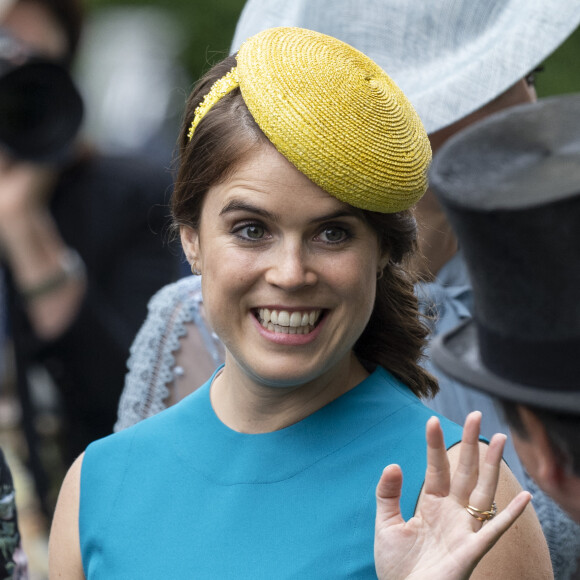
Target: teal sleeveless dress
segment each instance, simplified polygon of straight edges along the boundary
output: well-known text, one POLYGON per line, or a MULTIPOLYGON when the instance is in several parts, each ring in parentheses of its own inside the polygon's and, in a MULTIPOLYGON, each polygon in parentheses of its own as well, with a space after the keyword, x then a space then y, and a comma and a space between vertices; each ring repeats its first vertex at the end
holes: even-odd
MULTIPOLYGON (((380 367, 355 388, 298 423, 278 431, 262 434, 244 434, 231 430, 216 417, 209 400, 211 380, 180 403, 132 427, 89 445, 82 464, 79 527, 84 572, 88 580, 140 579, 155 578, 217 580, 221 579, 254 580, 376 578, 373 554, 376 485, 385 465, 398 462, 404 473, 402 511, 405 519, 412 517, 423 482, 426 463, 425 423, 432 414, 406 386, 380 367)), ((441 417, 447 447, 459 442, 462 428, 441 417)))

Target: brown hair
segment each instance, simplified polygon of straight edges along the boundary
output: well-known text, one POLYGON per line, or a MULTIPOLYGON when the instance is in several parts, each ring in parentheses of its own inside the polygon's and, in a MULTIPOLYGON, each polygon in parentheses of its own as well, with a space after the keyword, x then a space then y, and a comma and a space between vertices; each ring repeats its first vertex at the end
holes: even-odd
POLYGON ((256 123, 245 105, 239 89, 234 90, 220 99, 211 109, 197 128, 190 143, 188 136, 189 128, 194 117, 194 111, 216 80, 222 78, 236 63, 234 56, 230 56, 213 67, 197 84, 189 98, 185 110, 181 133, 177 143, 178 168, 174 192, 172 196, 171 208, 175 226, 198 227, 203 199, 208 189, 213 185, 223 182, 250 152, 254 151, 260 146, 269 142, 256 123))
MULTIPOLYGON (((421 322, 414 290, 415 278, 410 274, 408 262, 416 247, 416 223, 411 209, 389 215, 361 210, 361 213, 377 234, 381 248, 391 257, 377 284, 377 295, 370 321, 355 345, 354 350, 361 361, 368 366, 382 365, 406 384, 419 396, 433 396, 438 390, 437 381, 418 364, 429 332, 428 328, 421 322)), ((210 110, 197 127, 190 143, 188 135, 195 109, 216 80, 224 76, 235 64, 235 57, 231 56, 214 66, 196 85, 187 103, 182 130, 178 142, 178 169, 171 206, 175 229, 183 226, 198 228, 204 196, 212 185, 223 182, 248 154, 269 142, 250 114, 238 88, 222 97, 210 110)))
POLYGON ((430 330, 423 322, 414 288, 418 278, 411 266, 411 259, 417 250, 417 226, 412 209, 396 213, 387 214, 363 211, 365 218, 377 234, 381 249, 389 255, 389 261, 378 277, 375 304, 368 324, 353 349, 359 358, 383 366, 408 386, 419 397, 433 397, 439 390, 437 380, 419 365, 430 330))

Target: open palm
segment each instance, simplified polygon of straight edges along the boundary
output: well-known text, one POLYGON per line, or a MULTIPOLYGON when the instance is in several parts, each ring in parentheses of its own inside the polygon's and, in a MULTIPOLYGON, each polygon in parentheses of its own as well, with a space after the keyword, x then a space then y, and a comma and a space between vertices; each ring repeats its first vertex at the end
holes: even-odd
POLYGON ((484 523, 469 514, 465 508, 468 504, 484 510, 490 509, 496 491, 503 448, 506 440, 505 435, 495 435, 491 440, 480 471, 479 466, 479 432, 481 413, 473 412, 466 419, 462 438, 458 467, 451 478, 448 458, 439 421, 434 417, 428 421, 426 431, 428 463, 423 493, 414 516, 405 523, 400 513, 400 499, 403 475, 398 465, 389 465, 383 472, 377 488, 377 510, 375 534, 375 564, 379 580, 418 579, 433 580, 437 579, 458 580, 468 578, 479 561, 523 511, 532 496, 527 492, 519 493, 497 517, 484 523))

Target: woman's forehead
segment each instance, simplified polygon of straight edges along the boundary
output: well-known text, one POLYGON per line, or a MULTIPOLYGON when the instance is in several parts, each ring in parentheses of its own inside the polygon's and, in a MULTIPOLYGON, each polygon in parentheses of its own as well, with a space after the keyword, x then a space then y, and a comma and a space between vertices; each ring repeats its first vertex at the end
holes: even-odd
POLYGON ((215 207, 220 206, 220 213, 227 205, 228 209, 239 208, 244 205, 261 206, 272 211, 277 207, 288 207, 295 210, 307 208, 324 212, 336 212, 341 210, 345 212, 358 213, 356 209, 330 195, 300 172, 272 146, 264 146, 250 153, 235 167, 224 181, 211 187, 208 192, 207 202, 215 207))

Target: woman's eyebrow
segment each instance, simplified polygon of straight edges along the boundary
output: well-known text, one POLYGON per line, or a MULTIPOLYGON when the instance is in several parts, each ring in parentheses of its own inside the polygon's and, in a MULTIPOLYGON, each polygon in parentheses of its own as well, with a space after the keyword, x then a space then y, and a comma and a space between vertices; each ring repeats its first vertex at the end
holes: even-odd
POLYGON ((311 220, 311 223, 316 223, 320 222, 329 221, 340 218, 352 218, 361 219, 360 212, 355 209, 351 210, 348 208, 342 208, 334 212, 320 216, 311 220))
MULTIPOLYGON (((275 222, 280 220, 279 214, 273 213, 261 207, 256 206, 245 200, 231 199, 222 209, 219 215, 221 216, 231 212, 242 211, 255 214, 275 222)), ((362 219, 358 209, 345 207, 330 213, 319 216, 311 219, 309 223, 317 223, 345 217, 350 218, 362 219)))
POLYGON ((255 206, 248 202, 236 199, 232 199, 223 207, 219 214, 221 216, 231 212, 242 211, 253 213, 274 221, 279 219, 279 216, 268 211, 260 207, 255 206))

